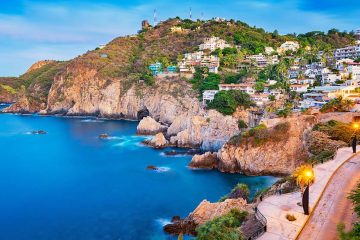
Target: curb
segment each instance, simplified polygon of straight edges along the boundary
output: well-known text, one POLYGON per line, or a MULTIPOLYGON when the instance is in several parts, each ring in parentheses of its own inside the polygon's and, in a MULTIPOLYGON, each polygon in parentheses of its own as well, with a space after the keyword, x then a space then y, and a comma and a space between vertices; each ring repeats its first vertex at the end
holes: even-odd
POLYGON ((300 236, 300 235, 307 224, 309 220, 312 216, 314 212, 314 211, 317 207, 320 200, 322 198, 325 191, 328 187, 333 178, 340 168, 346 163, 350 160, 354 158, 354 157, 359 155, 360 153, 360 152, 356 152, 358 153, 353 154, 349 157, 342 163, 337 167, 337 168, 332 174, 322 191, 313 208, 312 208, 310 213, 308 217, 305 221, 305 222, 300 229, 297 234, 295 238, 295 240, 297 240, 300 236))

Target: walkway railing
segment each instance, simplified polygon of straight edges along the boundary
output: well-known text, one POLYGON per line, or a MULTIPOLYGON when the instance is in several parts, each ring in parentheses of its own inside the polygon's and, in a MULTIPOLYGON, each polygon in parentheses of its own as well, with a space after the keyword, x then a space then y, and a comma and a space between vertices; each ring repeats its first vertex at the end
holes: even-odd
POLYGON ((259 223, 256 230, 249 236, 247 238, 248 240, 252 240, 256 239, 260 236, 267 231, 267 221, 264 215, 255 207, 255 217, 256 219, 259 223))

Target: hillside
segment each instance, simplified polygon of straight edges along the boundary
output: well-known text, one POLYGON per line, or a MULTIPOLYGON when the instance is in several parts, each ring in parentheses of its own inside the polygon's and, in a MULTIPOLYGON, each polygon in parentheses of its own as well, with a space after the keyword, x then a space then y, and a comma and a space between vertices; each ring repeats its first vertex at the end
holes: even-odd
MULTIPOLYGON (((251 27, 243 22, 237 21, 218 22, 214 21, 203 22, 199 21, 195 22, 190 20, 170 19, 154 27, 133 36, 120 37, 113 40, 102 49, 96 49, 67 62, 49 62, 45 64, 41 64, 36 68, 13 80, 14 83, 9 85, 13 90, 7 87, 3 87, 1 96, 3 100, 11 100, 16 95, 20 101, 7 111, 18 112, 37 112, 41 110, 51 113, 84 114, 115 116, 123 116, 132 118, 136 116, 135 112, 144 108, 146 92, 152 92, 156 89, 162 88, 160 82, 153 86, 149 86, 139 81, 144 75, 149 74, 147 66, 156 61, 175 63, 185 53, 197 50, 199 45, 205 37, 217 36, 234 45, 241 45, 240 54, 252 54, 263 52, 265 46, 277 47, 286 40, 298 40, 302 46, 311 46, 314 51, 344 46, 354 41, 353 34, 343 33, 333 30, 327 34, 319 32, 313 32, 296 36, 291 34, 282 36, 276 33, 269 33, 260 28, 251 27), (130 103, 139 102, 136 106, 125 106, 125 99, 131 92, 138 96, 137 100, 132 98, 130 103), (173 26, 180 26, 190 31, 186 33, 171 33, 170 28, 173 26)), ((181 97, 185 94, 190 93, 191 98, 197 97, 191 89, 191 85, 177 81, 180 85, 174 88, 182 94, 176 94, 181 97), (180 87, 185 84, 186 88, 180 87)), ((9 80, 0 79, 6 86, 9 80)))

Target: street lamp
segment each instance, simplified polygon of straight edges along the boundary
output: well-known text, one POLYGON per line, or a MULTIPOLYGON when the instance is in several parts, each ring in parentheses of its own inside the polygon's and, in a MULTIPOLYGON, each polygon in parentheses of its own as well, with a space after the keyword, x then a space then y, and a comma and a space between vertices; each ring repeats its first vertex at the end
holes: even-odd
POLYGON ((354 132, 352 141, 352 145, 353 153, 356 153, 357 137, 357 130, 358 130, 360 126, 359 123, 355 123, 357 122, 353 123, 354 132))
POLYGON ((309 215, 309 189, 310 185, 314 182, 315 178, 314 172, 312 167, 310 166, 312 165, 303 165, 301 166, 295 170, 294 175, 296 178, 297 184, 301 187, 302 191, 305 187, 305 190, 303 191, 302 200, 302 204, 304 212, 305 215, 309 215))

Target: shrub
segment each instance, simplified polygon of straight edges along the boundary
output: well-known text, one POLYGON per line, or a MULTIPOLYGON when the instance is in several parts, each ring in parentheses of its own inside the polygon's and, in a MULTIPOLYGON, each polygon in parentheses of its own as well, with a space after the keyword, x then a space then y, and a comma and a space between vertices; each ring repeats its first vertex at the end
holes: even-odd
POLYGON ((352 124, 339 122, 334 120, 330 120, 329 122, 316 124, 313 128, 314 131, 318 131, 322 132, 326 134, 331 138, 329 139, 335 140, 342 141, 346 143, 350 143, 352 139, 354 133, 353 129, 351 125, 352 124))
POLYGON ((147 85, 151 86, 155 84, 155 79, 152 75, 148 74, 144 74, 143 73, 142 78, 147 85))
POLYGON ((241 106, 245 108, 249 108, 249 107, 254 105, 254 104, 251 100, 249 95, 246 93, 239 91, 219 91, 215 96, 213 101, 208 104, 208 108, 215 109, 225 115, 229 115, 233 114, 236 110, 238 106, 241 106))
POLYGON ((242 198, 246 200, 247 202, 249 201, 250 193, 248 185, 242 183, 238 183, 232 190, 228 196, 228 198, 233 199, 238 198, 242 198))
POLYGON ((248 126, 245 122, 245 121, 241 119, 239 120, 238 121, 238 125, 239 129, 243 129, 248 127, 248 126))
POLYGON ((342 97, 338 97, 329 101, 329 102, 322 106, 323 107, 319 110, 324 113, 331 112, 347 112, 351 110, 354 106, 356 104, 352 101, 348 99, 343 99, 342 97))
POLYGON ((213 220, 209 221, 203 225, 199 226, 196 230, 197 234, 197 240, 217 240, 221 239, 232 240, 238 240, 243 238, 242 234, 239 229, 239 228, 246 218, 248 213, 244 211, 240 211, 236 209, 232 209, 230 212, 222 216, 214 218, 213 220))
POLYGON ((288 117, 291 113, 292 112, 291 108, 286 107, 284 108, 279 110, 275 113, 280 117, 284 117, 284 118, 288 117))

